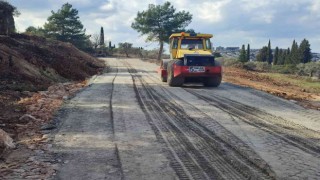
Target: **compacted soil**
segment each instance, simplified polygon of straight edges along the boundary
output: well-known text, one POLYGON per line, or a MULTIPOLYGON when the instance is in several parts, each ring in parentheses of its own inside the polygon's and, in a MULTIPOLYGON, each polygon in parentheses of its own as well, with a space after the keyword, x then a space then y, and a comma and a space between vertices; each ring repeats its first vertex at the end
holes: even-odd
POLYGON ((105 60, 110 67, 110 71, 95 78, 90 86, 86 88, 64 104, 55 117, 57 128, 50 134, 50 142, 52 146, 48 150, 54 160, 54 174, 49 178, 60 179, 251 179, 317 179, 320 175, 320 111, 306 109, 295 103, 261 91, 224 82, 217 88, 207 88, 197 84, 191 84, 180 87, 170 87, 161 81, 155 70, 157 65, 136 59, 116 59, 110 58, 105 60))

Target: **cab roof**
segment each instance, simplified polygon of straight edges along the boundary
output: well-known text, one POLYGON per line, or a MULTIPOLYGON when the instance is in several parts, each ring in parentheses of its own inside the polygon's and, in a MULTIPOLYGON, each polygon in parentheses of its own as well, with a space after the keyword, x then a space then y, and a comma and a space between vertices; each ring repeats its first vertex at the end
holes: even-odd
POLYGON ((192 37, 207 38, 211 38, 214 36, 211 34, 204 34, 188 33, 183 32, 179 33, 174 33, 168 38, 170 39, 176 37, 192 37))

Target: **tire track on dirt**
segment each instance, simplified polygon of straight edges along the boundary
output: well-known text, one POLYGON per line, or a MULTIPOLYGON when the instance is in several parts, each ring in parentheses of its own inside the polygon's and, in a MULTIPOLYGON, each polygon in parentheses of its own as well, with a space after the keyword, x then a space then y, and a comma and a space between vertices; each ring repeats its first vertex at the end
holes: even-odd
MULTIPOLYGON (((273 102, 273 101, 277 101, 277 105, 286 111, 288 111, 287 110, 298 114, 301 116, 302 116, 309 121, 311 120, 313 122, 319 121, 319 115, 320 117, 319 111, 308 109, 304 108, 297 104, 293 101, 292 103, 288 103, 287 100, 281 99, 270 94, 262 93, 252 89, 251 91, 250 89, 250 93, 258 97, 261 97, 262 99, 266 99, 273 102)), ((273 104, 267 103, 267 107, 273 108, 273 104)), ((307 128, 311 129, 315 127, 310 128, 310 126, 307 128)), ((319 132, 320 132, 320 130, 314 130, 319 132)))
POLYGON ((151 105, 150 107, 150 103, 146 103, 146 101, 141 98, 145 92, 138 88, 139 78, 138 80, 137 70, 131 67, 127 62, 123 61, 132 77, 134 88, 138 102, 141 108, 145 114, 152 128, 156 135, 159 140, 167 145, 170 151, 167 155, 171 162, 170 161, 171 166, 175 171, 179 178, 180 179, 208 179, 203 177, 199 177, 198 171, 201 171, 198 164, 195 164, 189 154, 184 150, 182 146, 179 146, 179 143, 172 138, 166 138, 166 133, 170 133, 170 135, 175 136, 171 132, 166 129, 160 128, 156 124, 156 123, 152 120, 156 118, 161 119, 161 114, 153 113, 151 111, 155 111, 151 105), (176 145, 172 147, 172 143, 176 145))
MULTIPOLYGON (((271 174, 273 174, 272 170, 262 158, 252 149, 246 144, 241 140, 225 128, 217 121, 208 116, 205 112, 203 112, 192 104, 180 98, 175 94, 160 84, 157 88, 161 89, 162 93, 158 93, 160 97, 163 93, 167 95, 171 99, 178 99, 182 102, 184 106, 188 106, 190 110, 191 109, 198 109, 197 114, 203 117, 201 120, 191 118, 196 124, 210 132, 213 137, 226 144, 232 149, 239 152, 240 155, 250 160, 254 164, 259 167, 264 165, 265 171, 267 171, 271 174)), ((148 78, 155 83, 159 83, 159 77, 153 74, 157 72, 151 73, 149 71, 143 70, 139 70, 140 71, 149 75, 143 76, 148 78)), ((175 107, 179 107, 182 111, 183 107, 175 101, 170 101, 175 107)), ((126 62, 128 67, 132 68, 135 74, 139 72, 133 68, 126 62)), ((144 81, 145 84, 149 84, 148 83, 144 81)), ((230 117, 235 119, 232 116, 230 117)))
POLYGON ((200 95, 198 92, 198 98, 205 101, 209 104, 226 112, 235 117, 240 121, 253 127, 257 127, 254 134, 260 138, 261 138, 263 144, 262 145, 264 148, 262 156, 265 158, 272 157, 273 160, 269 162, 272 166, 276 168, 275 170, 280 177, 281 178, 290 178, 306 179, 319 177, 320 173, 319 168, 320 164, 319 157, 319 153, 315 150, 309 147, 305 147, 303 139, 289 139, 284 132, 278 132, 263 125, 269 125, 273 126, 272 122, 263 122, 270 120, 270 116, 269 119, 258 119, 262 117, 252 115, 251 112, 254 114, 251 109, 247 111, 240 113, 242 106, 229 107, 233 104, 224 98, 217 99, 216 95, 201 93, 200 95))
POLYGON ((113 91, 112 85, 116 75, 117 67, 112 69, 110 73, 105 72, 94 79, 90 85, 80 92, 76 96, 65 103, 55 118, 59 120, 59 128, 53 133, 52 146, 51 152, 55 154, 55 157, 60 159, 57 168, 56 176, 51 179, 123 179, 122 169, 120 160, 117 156, 118 152, 116 144, 113 141, 113 126, 111 121, 112 113, 112 108, 107 106, 111 105, 110 103, 111 95, 113 91))
MULTIPOLYGON (((180 156, 178 154, 170 144, 168 140, 165 137, 164 133, 161 129, 156 126, 152 120, 154 118, 150 115, 152 114, 147 106, 141 97, 141 92, 138 90, 136 80, 132 74, 133 85, 134 83, 134 88, 137 98, 139 104, 141 108, 146 116, 148 120, 150 125, 155 133, 157 138, 161 142, 167 144, 168 147, 170 152, 167 155, 170 160, 170 164, 171 166, 175 171, 179 179, 194 179, 191 173, 189 172, 187 167, 191 168, 195 170, 199 170, 197 165, 196 167, 192 166, 192 163, 188 163, 189 158, 182 162, 180 158, 181 158, 181 153, 180 156), (186 166, 185 164, 191 164, 191 165, 186 166)), ((129 72, 131 73, 135 73, 138 72, 134 69, 128 68, 129 72)))
POLYGON ((291 122, 280 117, 274 116, 266 112, 250 106, 245 105, 227 98, 220 97, 213 94, 208 95, 205 93, 201 93, 195 92, 185 88, 186 91, 216 107, 232 115, 237 117, 247 123, 258 128, 268 132, 280 138, 286 142, 306 152, 318 157, 320 156, 320 147, 319 145, 320 133, 316 131, 307 128, 298 124, 291 122))
MULTIPOLYGON (((205 179, 216 178, 221 179, 222 177, 217 173, 215 169, 211 167, 207 160, 201 155, 191 141, 181 129, 175 125, 171 118, 172 118, 162 107, 163 105, 156 103, 151 103, 157 100, 151 91, 147 90, 145 86, 136 80, 135 81, 137 84, 137 88, 142 101, 147 102, 143 105, 148 109, 148 112, 152 118, 152 120, 158 129, 159 129, 160 133, 170 147, 177 155, 179 159, 183 164, 190 174, 193 179, 205 179), (205 171, 205 169, 210 169, 209 171, 205 171), (151 99, 149 100, 142 100, 144 99, 151 99), (143 88, 139 88, 140 85, 143 88)), ((234 179, 235 177, 230 176, 230 179, 234 179)))
POLYGON ((118 67, 118 62, 114 71, 114 68, 111 69, 111 72, 115 71, 115 75, 113 79, 112 78, 111 87, 111 92, 109 102, 109 107, 110 117, 112 129, 113 138, 114 140, 115 132, 114 121, 113 108, 113 104, 112 106, 113 102, 112 104, 114 89, 114 84, 115 80, 118 75, 119 70, 118 67))
MULTIPOLYGON (((157 87, 164 93, 157 93, 161 99, 166 98, 162 95, 166 93, 166 97, 170 97, 169 99, 178 99, 184 106, 188 106, 190 110, 191 109, 198 109, 196 114, 202 116, 201 120, 199 119, 195 119, 187 117, 195 124, 191 126, 198 126, 208 132, 210 132, 210 136, 222 143, 230 149, 237 151, 238 155, 248 160, 252 165, 262 169, 267 173, 274 177, 275 176, 269 165, 258 155, 257 155, 255 151, 225 128, 215 120, 210 117, 199 109, 192 104, 180 98, 172 92, 163 86, 157 87)), ((183 111, 183 107, 175 101, 170 100, 170 103, 173 104, 172 108, 178 107, 181 109, 177 112, 183 111)), ((158 82, 160 80, 152 74, 151 76, 142 76, 149 78, 154 82, 158 82)), ((186 113, 178 113, 172 115, 181 117, 186 116, 186 113)), ((140 70, 145 73, 149 73, 143 70, 140 70)), ((148 83, 144 81, 144 84, 148 84, 148 83)), ((156 92, 156 90, 153 91, 156 92)))
MULTIPOLYGON (((304 179, 313 178, 317 179, 320 175, 319 169, 320 165, 318 160, 319 153, 315 152, 309 148, 302 150, 301 149, 277 136, 272 130, 259 126, 253 122, 250 124, 242 120, 247 118, 248 112, 241 113, 245 116, 241 118, 221 109, 220 111, 230 115, 234 122, 246 127, 246 129, 253 132, 248 132, 253 140, 252 142, 257 142, 258 146, 252 144, 246 141, 250 147, 248 148, 253 148, 265 159, 269 162, 277 173, 278 178, 293 178, 304 179)), ((145 83, 149 84, 154 90, 166 94, 172 103, 179 102, 177 105, 181 104, 184 109, 189 109, 184 107, 189 106, 197 109, 198 107, 194 106, 189 102, 183 101, 183 93, 177 93, 179 88, 172 88, 164 86, 160 82, 159 77, 149 71, 139 70, 139 74, 146 80, 145 83), (180 99, 176 99, 175 95, 179 95, 180 99), (155 84, 160 86, 154 86, 155 84)), ((222 123, 219 119, 215 120, 213 114, 207 112, 208 110, 204 110, 198 109, 199 111, 204 113, 211 117, 211 122, 201 120, 198 120, 197 115, 194 116, 190 114, 193 117, 197 117, 194 120, 199 122, 202 126, 208 128, 212 133, 220 130, 211 123, 215 121, 222 123)), ((211 89, 204 88, 203 90, 196 87, 192 89, 187 88, 192 91, 202 91, 199 93, 210 97, 213 94, 211 89)), ((195 100, 203 101, 205 104, 212 105, 212 109, 219 109, 219 105, 213 102, 209 103, 191 93, 188 93, 190 97, 193 96, 195 100)), ((296 123, 295 128, 303 128, 300 133, 308 133, 305 137, 298 135, 302 137, 301 142, 304 138, 313 137, 308 135, 309 129, 296 123)), ((316 144, 320 141, 317 137, 317 131, 312 130, 314 139, 309 139, 312 143, 316 144)), ((239 90, 237 86, 225 85, 228 87, 222 86, 221 88, 229 91, 231 87, 233 91, 228 92, 231 93, 235 90, 239 90)), ((301 114, 299 113, 306 114, 308 113, 301 109, 295 112, 301 116, 301 114)), ((290 127, 286 129, 296 133, 290 125, 292 121, 288 121, 290 127)), ((260 114, 259 118, 268 121, 269 116, 267 118, 260 114)), ((284 101, 280 101, 280 105, 283 104, 287 107, 291 107, 284 101)), ((318 119, 314 112, 310 118, 311 119, 318 119)), ((221 99, 215 101, 224 102, 224 94, 222 94, 221 99)), ((247 135, 246 133, 238 137, 243 140, 247 135)), ((232 139, 225 139, 229 144, 233 144, 232 139)), ((234 128, 230 128, 231 132, 235 133, 234 128)), ((213 99, 221 96, 215 95, 213 99)), ((285 128, 289 125, 283 124, 285 128)), ((251 113, 251 108, 247 110, 251 113)), ((304 148, 303 143, 300 147, 304 148)), ((268 122, 267 124, 272 124, 272 122, 268 122)), ((294 142, 293 140, 289 139, 287 140, 294 142)), ((279 121, 278 119, 274 119, 272 120, 279 121)), ((261 112, 257 112, 258 116, 261 112)), ((282 116, 274 116, 278 118, 282 116)), ((241 148, 237 149, 241 152, 241 148)), ((136 66, 141 68, 141 65, 136 66)), ((228 124, 223 123, 223 126, 228 124)), ((254 116, 251 118, 258 118, 254 116)), ((221 136, 222 138, 226 137, 221 136)), ((226 110, 228 110, 227 106, 226 110)))
POLYGON ((171 151, 176 160, 180 161, 180 168, 176 169, 178 176, 181 170, 188 170, 191 176, 199 180, 199 172, 203 171, 204 175, 201 179, 215 178, 220 179, 241 179, 250 178, 273 179, 269 175, 266 169, 260 168, 241 155, 239 157, 239 152, 235 151, 227 144, 213 138, 211 132, 195 123, 193 119, 186 115, 183 109, 177 106, 177 104, 171 103, 170 100, 160 94, 143 80, 140 76, 136 76, 137 71, 128 64, 129 63, 124 62, 132 76, 139 101, 142 107, 151 121, 151 125, 155 126, 154 128, 166 143, 171 151), (192 163, 194 167, 202 168, 195 172, 190 171, 189 163, 192 163), (183 145, 182 149, 176 147, 183 145), (184 163, 188 158, 189 156, 189 161, 184 163), (184 157, 180 155, 184 153, 184 157))
MULTIPOLYGON (((115 75, 111 82, 111 90, 109 102, 109 107, 110 119, 112 130, 112 139, 114 142, 115 138, 115 127, 114 118, 113 109, 113 105, 112 100, 113 102, 114 86, 115 86, 114 83, 118 75, 119 71, 118 64, 120 63, 116 63, 116 66, 113 65, 111 71, 111 72, 115 72, 115 75)), ((115 143, 115 153, 118 164, 118 167, 120 172, 120 176, 121 180, 122 180, 126 179, 124 177, 123 169, 120 156, 119 153, 119 151, 117 143, 115 143)), ((107 179, 107 176, 106 177, 107 179)))

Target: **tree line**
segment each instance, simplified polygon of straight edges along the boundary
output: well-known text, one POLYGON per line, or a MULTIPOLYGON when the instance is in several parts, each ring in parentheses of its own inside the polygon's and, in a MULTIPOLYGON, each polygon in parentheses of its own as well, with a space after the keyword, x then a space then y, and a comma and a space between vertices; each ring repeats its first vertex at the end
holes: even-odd
MULTIPOLYGON (((309 41, 307 39, 303 39, 299 45, 298 44, 295 40, 293 42, 291 48, 283 49, 277 47, 273 50, 272 51, 270 39, 268 45, 261 48, 256 56, 255 61, 262 62, 267 62, 268 64, 279 65, 296 65, 300 63, 306 64, 305 63, 311 62, 312 57, 310 45, 309 41)), ((249 43, 246 51, 245 46, 246 45, 242 45, 242 46, 238 60, 244 63, 250 61, 250 47, 249 43)))

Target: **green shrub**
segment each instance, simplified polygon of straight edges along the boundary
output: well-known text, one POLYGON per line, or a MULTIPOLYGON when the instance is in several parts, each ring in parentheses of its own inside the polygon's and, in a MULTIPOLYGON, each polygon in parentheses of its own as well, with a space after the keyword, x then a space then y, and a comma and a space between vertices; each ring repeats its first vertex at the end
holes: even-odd
POLYGON ((267 72, 271 70, 271 65, 266 62, 255 62, 256 64, 256 70, 258 71, 262 71, 267 72))
MULTIPOLYGON (((141 55, 142 53, 142 59, 157 59, 158 57, 159 49, 155 49, 151 50, 142 50, 141 55)), ((162 56, 162 59, 166 59, 167 58, 166 56, 162 56)))
POLYGON ((246 62, 243 66, 244 69, 249 70, 254 70, 252 71, 256 70, 257 65, 256 62, 249 61, 251 62, 246 62))
POLYGON ((298 70, 296 66, 294 65, 273 65, 271 69, 272 73, 273 72, 284 74, 294 74, 298 72, 298 70))
POLYGON ((305 76, 308 75, 306 71, 305 70, 305 64, 301 63, 296 66, 297 70, 296 73, 301 76, 305 76))
POLYGON ((320 69, 320 62, 311 62, 301 65, 299 63, 298 67, 300 68, 304 68, 301 70, 304 74, 305 75, 312 77, 314 76, 318 76, 319 79, 320 69))
POLYGON ((253 61, 249 61, 251 62, 246 62, 243 66, 244 69, 249 70, 256 71, 260 71, 267 72, 271 70, 271 65, 270 65, 266 62, 259 62, 255 61, 255 62, 253 61))
POLYGON ((221 58, 221 61, 219 58, 220 63, 224 66, 229 67, 237 67, 242 68, 243 66, 243 64, 239 61, 237 59, 227 58, 221 58))
POLYGON ((301 63, 297 65, 273 65, 272 68, 272 72, 275 72, 285 74, 296 74, 302 76, 306 76, 315 77, 319 76, 320 72, 320 62, 310 62, 305 64, 301 63))
POLYGON ((284 65, 273 65, 271 68, 271 72, 279 73, 282 69, 283 69, 284 65))

